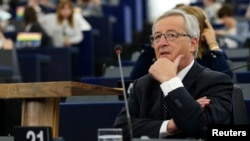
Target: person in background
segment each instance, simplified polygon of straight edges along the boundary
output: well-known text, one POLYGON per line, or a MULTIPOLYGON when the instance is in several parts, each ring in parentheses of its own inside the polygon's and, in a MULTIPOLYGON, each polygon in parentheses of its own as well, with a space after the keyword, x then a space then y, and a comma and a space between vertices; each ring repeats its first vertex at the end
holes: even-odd
POLYGON ((208 18, 210 22, 215 23, 220 23, 220 22, 217 15, 217 11, 221 8, 222 4, 216 1, 219 1, 217 0, 203 0, 204 10, 207 15, 208 18))
POLYGON ((0 9, 0 21, 1 31, 4 32, 8 31, 8 28, 10 20, 13 18, 11 14, 11 13, 8 12, 4 10, 0 9))
POLYGON ((250 19, 250 2, 249 4, 246 11, 245 16, 245 17, 250 19))
POLYGON ((233 8, 231 4, 225 4, 219 9, 218 14, 218 16, 221 20, 225 27, 224 29, 219 29, 215 31, 217 36, 218 38, 219 36, 220 43, 222 47, 233 49, 231 48, 241 48, 245 42, 246 41, 249 29, 249 25, 247 21, 241 21, 237 20, 234 16, 233 8))
POLYGON ((17 6, 20 4, 19 0, 0 0, 0 9, 6 11, 6 12, 10 12, 11 13, 15 11, 17 6))
MULTIPOLYGON (((166 12, 155 21, 152 27, 151 43, 155 51, 156 59, 154 63, 149 69, 149 74, 135 80, 129 96, 128 102, 131 119, 133 134, 134 139, 143 136, 147 136, 150 138, 194 138, 198 139, 203 138, 204 131, 203 130, 207 125, 220 124, 229 124, 232 113, 232 99, 233 83, 230 77, 223 73, 209 69, 200 65, 195 59, 198 49, 200 36, 199 23, 195 17, 179 9, 173 9, 166 12)), ((129 132, 127 126, 126 108, 122 108, 115 121, 114 128, 123 128, 123 133, 124 141, 129 141, 129 132)))
POLYGON ((0 24, 0 49, 5 49, 9 50, 13 48, 14 47, 14 43, 11 39, 7 38, 4 36, 2 27, 0 24))
POLYGON ((42 17, 47 14, 55 12, 54 11, 54 9, 47 7, 46 7, 39 3, 39 0, 28 0, 27 2, 27 6, 33 7, 35 10, 37 14, 37 17, 38 19, 42 17))
POLYGON ((216 37, 215 32, 206 15, 202 9, 198 7, 194 6, 183 6, 179 8, 191 15, 194 15, 197 19, 199 23, 200 31, 200 35, 199 46, 196 58, 196 61, 200 64, 213 70, 223 72, 227 74, 232 78, 233 77, 233 73, 230 69, 229 60, 223 49, 221 49, 218 42, 217 41, 216 37))
POLYGON ((83 17, 78 14, 74 14, 73 6, 71 2, 72 1, 63 1, 61 2, 60 2, 57 8, 56 14, 49 14, 43 17, 40 21, 40 23, 48 34, 52 39, 52 42, 53 46, 58 47, 68 47, 75 46, 80 43, 83 39, 83 36, 82 31, 91 29, 91 27, 88 22, 83 20, 83 17))
POLYGON ((51 39, 40 25, 38 22, 37 15, 35 9, 33 7, 27 6, 26 8, 25 6, 24 15, 24 30, 22 31, 27 32, 34 32, 41 33, 42 37, 41 39, 41 43, 40 47, 42 47, 51 46, 52 44, 52 43, 51 39))
MULTIPOLYGON (((223 51, 219 46, 219 45, 216 38, 215 32, 213 28, 207 18, 206 15, 202 9, 198 7, 186 6, 183 6, 179 7, 175 7, 185 11, 189 14, 193 15, 198 19, 199 23, 200 31, 200 35, 201 37, 199 41, 199 47, 196 58, 196 61, 202 65, 211 69, 217 71, 223 72, 227 74, 232 78, 233 77, 233 73, 230 69, 229 61, 226 54, 223 51)), ((143 76, 147 74, 150 67, 154 62, 155 61, 155 57, 154 50, 152 49, 150 44, 146 45, 144 45, 144 52, 142 52, 135 64, 130 74, 130 78, 133 80, 143 76)))
POLYGON ((79 8, 80 7, 82 15, 85 17, 93 16, 97 16, 98 17, 103 16, 103 13, 101 5, 101 1, 99 0, 77 0, 77 4, 79 8))

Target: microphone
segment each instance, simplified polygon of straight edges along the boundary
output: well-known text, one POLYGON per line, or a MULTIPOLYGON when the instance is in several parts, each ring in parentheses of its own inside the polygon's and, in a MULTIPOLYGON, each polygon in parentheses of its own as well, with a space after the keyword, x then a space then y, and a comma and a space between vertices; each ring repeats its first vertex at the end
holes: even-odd
POLYGON ((250 63, 245 64, 247 65, 243 65, 236 67, 223 71, 223 73, 235 70, 237 70, 237 69, 245 67, 250 66, 250 63))
POLYGON ((131 122, 129 110, 128 103, 127 95, 125 91, 125 85, 124 80, 123 71, 121 63, 121 59, 120 55, 122 51, 122 46, 120 45, 115 45, 114 50, 117 55, 118 59, 119 69, 120 71, 121 81, 123 92, 125 106, 127 119, 128 121, 128 128, 130 136, 130 141, 132 141, 133 137, 133 134, 131 122))

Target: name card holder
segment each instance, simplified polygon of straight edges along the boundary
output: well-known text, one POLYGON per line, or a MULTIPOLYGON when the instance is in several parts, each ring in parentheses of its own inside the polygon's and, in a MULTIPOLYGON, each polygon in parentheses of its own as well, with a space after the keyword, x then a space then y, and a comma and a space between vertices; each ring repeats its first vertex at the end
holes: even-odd
POLYGON ((18 127, 14 127, 14 141, 52 141, 52 128, 50 127, 40 126, 42 127, 32 126, 16 126, 18 127))

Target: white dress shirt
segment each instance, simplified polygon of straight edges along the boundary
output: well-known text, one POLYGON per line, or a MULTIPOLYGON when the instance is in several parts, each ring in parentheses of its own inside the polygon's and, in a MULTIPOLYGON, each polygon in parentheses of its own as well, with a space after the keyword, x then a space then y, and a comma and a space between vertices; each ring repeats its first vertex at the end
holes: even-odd
MULTIPOLYGON (((170 92, 180 87, 184 87, 182 81, 183 79, 186 75, 193 65, 194 63, 194 59, 191 63, 177 74, 177 77, 175 77, 168 81, 162 83, 160 86, 163 92, 164 96, 167 96, 169 92, 170 92)), ((162 124, 160 130, 159 137, 162 138, 167 136, 170 135, 167 130, 167 127, 169 120, 164 120, 162 124)))
POLYGON ((53 46, 58 47, 64 47, 64 41, 66 37, 70 42, 72 44, 76 44, 80 43, 83 39, 83 32, 82 34, 83 28, 91 29, 91 27, 89 25, 83 26, 83 21, 79 15, 74 14, 74 23, 72 28, 66 19, 61 23, 63 24, 58 24, 56 14, 52 13, 54 14, 48 14, 39 19, 40 25, 45 29, 46 33, 50 36, 52 40, 53 46))

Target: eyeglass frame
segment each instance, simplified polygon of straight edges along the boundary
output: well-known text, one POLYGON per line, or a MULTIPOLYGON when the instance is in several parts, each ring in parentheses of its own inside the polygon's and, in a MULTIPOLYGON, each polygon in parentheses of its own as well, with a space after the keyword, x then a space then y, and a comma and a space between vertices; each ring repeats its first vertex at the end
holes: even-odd
POLYGON ((167 41, 171 41, 175 40, 180 36, 186 36, 190 38, 192 38, 192 36, 188 34, 181 33, 173 31, 168 31, 168 32, 155 35, 150 35, 150 42, 153 44, 159 43, 161 39, 162 36, 164 36, 164 39, 167 41), (171 39, 167 36, 173 34, 174 33, 175 34, 174 39, 172 36, 172 39, 171 39), (156 37, 154 36, 160 36, 158 41, 156 43, 155 40, 156 37), (171 34, 169 34, 170 32, 171 34))

